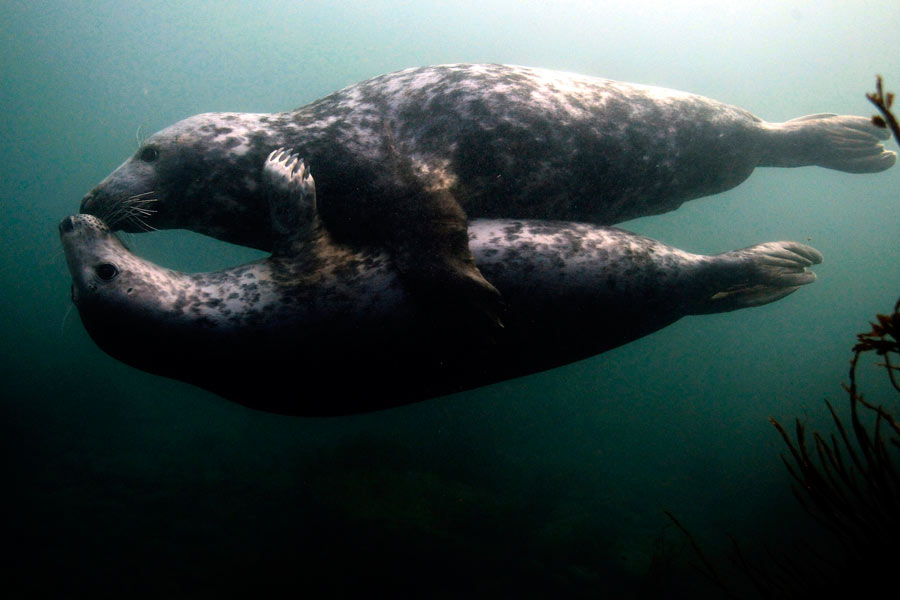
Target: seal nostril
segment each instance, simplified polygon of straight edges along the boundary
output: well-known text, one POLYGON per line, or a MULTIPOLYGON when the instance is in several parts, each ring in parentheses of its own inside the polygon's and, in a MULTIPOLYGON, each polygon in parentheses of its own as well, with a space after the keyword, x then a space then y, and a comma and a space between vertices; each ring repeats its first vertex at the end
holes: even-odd
POLYGON ((74 228, 74 217, 71 216, 67 217, 60 223, 59 228, 62 233, 67 233, 71 232, 74 228))

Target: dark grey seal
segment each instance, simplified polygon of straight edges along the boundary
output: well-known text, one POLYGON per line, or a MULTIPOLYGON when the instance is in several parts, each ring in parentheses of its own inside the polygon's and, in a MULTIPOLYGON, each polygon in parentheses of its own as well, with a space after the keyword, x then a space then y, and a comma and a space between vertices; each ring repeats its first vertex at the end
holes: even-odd
POLYGON ((87 215, 68 216, 60 225, 60 234, 73 280, 72 297, 86 329, 97 344, 115 358, 146 371, 186 381, 253 408, 293 415, 336 415, 371 411, 460 391, 551 368, 594 355, 656 331, 686 315, 720 312, 764 304, 780 299, 816 278, 807 268, 823 259, 815 249, 794 242, 774 242, 713 256, 691 254, 619 229, 572 223, 510 220, 475 220, 469 226, 469 243, 481 271, 496 284, 508 303, 504 333, 492 344, 476 336, 447 335, 455 323, 434 320, 398 274, 390 257, 378 249, 356 250, 333 240, 317 216, 313 179, 297 156, 277 151, 266 162, 264 177, 270 193, 273 255, 266 259, 217 272, 188 274, 165 269, 132 254, 98 217, 87 215))

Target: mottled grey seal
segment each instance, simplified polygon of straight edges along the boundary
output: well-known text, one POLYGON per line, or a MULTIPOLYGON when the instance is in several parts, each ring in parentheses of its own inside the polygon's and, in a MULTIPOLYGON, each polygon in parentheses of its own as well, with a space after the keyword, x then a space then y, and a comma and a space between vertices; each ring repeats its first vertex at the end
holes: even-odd
POLYGON ((606 351, 657 330, 687 315, 726 311, 769 303, 816 279, 806 268, 821 261, 821 255, 811 247, 791 242, 774 242, 713 256, 691 254, 619 229, 574 223, 510 220, 474 220, 469 227, 469 243, 480 269, 498 286, 508 304, 503 334, 492 344, 480 339, 449 334, 444 325, 428 318, 387 254, 377 249, 357 250, 335 242, 316 219, 314 181, 296 156, 273 152, 265 167, 273 227, 273 254, 269 258, 217 272, 188 274, 165 269, 131 254, 99 218, 87 214, 67 217, 59 229, 73 281, 72 298, 90 335, 109 355, 143 370, 189 382, 254 408, 293 415, 337 415, 375 410, 463 390, 551 368, 606 351))
POLYGON ((684 92, 519 66, 458 64, 409 69, 358 83, 293 111, 272 114, 210 113, 190 117, 149 137, 131 158, 82 199, 81 211, 104 218, 113 229, 186 228, 224 240, 270 250, 270 229, 261 182, 261 166, 268 153, 279 146, 294 147, 316 170, 322 221, 336 239, 388 248, 406 281, 426 289, 437 286, 437 296, 465 297, 469 304, 495 317, 498 301, 494 288, 479 274, 466 243, 465 218, 536 218, 609 224, 675 209, 685 201, 733 188, 760 166, 792 167, 814 165, 850 172, 875 172, 889 168, 897 158, 877 141, 889 135, 862 117, 817 114, 781 123, 768 123, 739 108, 684 92), (415 179, 385 167, 396 153, 409 157, 415 179))

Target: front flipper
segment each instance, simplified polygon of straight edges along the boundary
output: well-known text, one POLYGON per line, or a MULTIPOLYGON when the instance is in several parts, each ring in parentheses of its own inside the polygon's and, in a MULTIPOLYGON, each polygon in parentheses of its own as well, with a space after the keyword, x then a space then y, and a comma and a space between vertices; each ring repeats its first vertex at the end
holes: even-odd
POLYGON ((440 329, 471 332, 474 340, 496 342, 495 333, 503 327, 501 316, 504 306, 500 293, 481 273, 469 248, 467 216, 452 193, 444 186, 427 187, 421 177, 417 176, 410 157, 399 151, 389 126, 385 124, 384 144, 399 192, 389 200, 392 209, 381 213, 379 227, 393 256, 396 267, 415 295, 424 300, 425 311, 434 313, 434 321, 440 329))
POLYGON ((425 301, 427 310, 434 311, 445 327, 457 330, 474 330, 476 339, 493 339, 494 331, 503 327, 501 318, 503 303, 499 291, 485 279, 477 267, 468 245, 468 231, 465 213, 449 192, 418 190, 399 202, 399 210, 392 211, 388 225, 393 233, 388 243, 397 267, 413 294, 425 301))
POLYGON ((291 150, 280 148, 270 153, 263 168, 263 181, 267 192, 271 218, 273 246, 273 254, 277 255, 290 254, 295 244, 313 240, 319 228, 319 220, 317 212, 315 183, 303 159, 291 150))

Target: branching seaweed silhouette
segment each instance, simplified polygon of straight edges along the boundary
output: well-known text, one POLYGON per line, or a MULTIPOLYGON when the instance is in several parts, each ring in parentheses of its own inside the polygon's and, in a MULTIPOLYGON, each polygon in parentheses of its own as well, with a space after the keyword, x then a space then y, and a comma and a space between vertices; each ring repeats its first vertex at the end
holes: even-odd
POLYGON ((790 459, 783 455, 784 463, 794 481, 792 491, 803 508, 822 526, 833 534, 844 552, 837 572, 832 569, 821 581, 833 587, 842 583, 841 576, 854 569, 871 569, 895 562, 900 531, 900 427, 894 410, 868 402, 858 390, 857 369, 862 354, 874 352, 885 360, 878 365, 885 368, 892 386, 899 392, 896 363, 900 354, 900 298, 890 315, 879 314, 870 332, 858 334, 849 373, 849 384, 844 384, 850 403, 850 428, 845 425, 830 402, 825 401, 837 431, 827 437, 817 431, 813 433, 811 450, 802 421, 796 419, 794 439, 777 420, 769 418, 788 447, 790 459))
POLYGON ((876 92, 866 94, 867 99, 874 104, 881 114, 872 117, 872 121, 876 126, 890 128, 896 141, 900 142, 900 127, 895 116, 892 114, 891 109, 894 98, 894 94, 890 92, 884 95, 882 78, 879 74, 876 78, 876 92))

